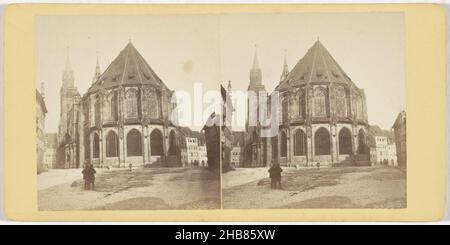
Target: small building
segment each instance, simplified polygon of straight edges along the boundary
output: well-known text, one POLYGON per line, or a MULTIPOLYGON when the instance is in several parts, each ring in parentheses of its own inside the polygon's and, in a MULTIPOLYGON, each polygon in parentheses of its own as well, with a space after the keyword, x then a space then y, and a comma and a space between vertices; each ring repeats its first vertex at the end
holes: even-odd
POLYGON ((376 136, 374 137, 374 141, 370 146, 370 157, 371 165, 382 165, 397 166, 397 158, 395 148, 395 144, 392 142, 390 142, 389 138, 385 136, 376 136))
POLYGON ((199 160, 198 158, 199 166, 202 167, 208 167, 207 151, 206 146, 205 144, 198 146, 198 152, 199 160))
POLYGON ((183 141, 181 145, 181 162, 183 167, 208 167, 207 160, 207 155, 205 142, 205 138, 203 134, 199 132, 190 130, 188 127, 183 127, 179 129, 180 133, 180 137, 183 141))
POLYGON ((388 144, 387 149, 389 162, 389 166, 393 166, 397 167, 398 165, 397 157, 396 148, 395 142, 391 142, 393 143, 388 144))
POLYGON ((243 155, 244 157, 243 149, 244 148, 239 145, 235 146, 233 146, 233 148, 231 152, 231 165, 234 167, 241 167, 243 163, 243 155))
POLYGON ((396 153, 398 162, 398 166, 401 168, 406 169, 407 154, 406 135, 406 113, 407 112, 403 111, 398 114, 398 115, 392 127, 394 131, 395 137, 396 153))
POLYGON ((198 139, 196 138, 190 137, 186 137, 186 143, 187 153, 188 159, 187 157, 188 162, 188 166, 194 167, 198 162, 199 157, 198 148, 198 139))
POLYGON ((231 151, 231 163, 232 167, 242 167, 244 162, 244 147, 243 147, 245 143, 245 136, 243 131, 233 131, 233 147, 231 151))

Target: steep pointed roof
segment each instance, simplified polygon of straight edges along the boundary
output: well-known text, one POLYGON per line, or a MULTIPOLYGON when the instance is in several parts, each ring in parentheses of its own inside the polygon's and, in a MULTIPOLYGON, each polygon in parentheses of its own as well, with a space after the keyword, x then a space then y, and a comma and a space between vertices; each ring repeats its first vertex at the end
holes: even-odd
POLYGON ((279 89, 304 83, 324 82, 354 84, 351 80, 319 40, 317 40, 314 44, 298 62, 283 81, 281 81, 277 88, 279 89))
POLYGON ((96 91, 102 88, 106 89, 121 85, 134 85, 147 84, 168 89, 166 86, 136 49, 130 41, 127 45, 119 54, 108 67, 93 84, 89 89, 88 92, 96 91))

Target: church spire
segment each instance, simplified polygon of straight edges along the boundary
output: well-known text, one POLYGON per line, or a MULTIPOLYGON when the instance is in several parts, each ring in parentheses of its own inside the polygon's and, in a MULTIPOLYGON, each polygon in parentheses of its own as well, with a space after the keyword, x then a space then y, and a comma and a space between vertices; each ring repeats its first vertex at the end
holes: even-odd
POLYGON ((96 64, 95 72, 92 83, 96 82, 101 75, 101 71, 99 63, 98 55, 98 51, 97 53, 96 64))
POLYGON ((280 77, 280 81, 282 81, 286 79, 289 73, 289 71, 287 63, 287 58, 286 51, 285 49, 284 61, 282 73, 280 77))
POLYGON ((73 87, 74 85, 74 75, 71 66, 69 52, 69 47, 67 47, 66 61, 65 66, 65 70, 64 70, 62 79, 63 81, 63 86, 66 87, 73 87))
POLYGON ((252 88, 254 88, 262 86, 262 72, 259 66, 259 62, 258 58, 256 45, 255 44, 255 48, 253 60, 253 65, 251 69, 250 70, 250 84, 249 89, 252 88))

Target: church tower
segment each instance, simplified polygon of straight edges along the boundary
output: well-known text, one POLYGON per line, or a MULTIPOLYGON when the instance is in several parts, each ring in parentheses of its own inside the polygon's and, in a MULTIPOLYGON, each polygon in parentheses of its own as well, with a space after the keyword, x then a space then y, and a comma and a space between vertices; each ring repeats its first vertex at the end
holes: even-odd
POLYGON ((246 124, 247 132, 251 130, 250 128, 254 127, 259 125, 259 92, 265 92, 265 88, 262 82, 262 70, 260 69, 256 46, 255 49, 252 68, 250 69, 249 76, 250 82, 248 88, 249 94, 253 94, 257 96, 255 100, 250 100, 250 97, 248 97, 247 102, 247 119, 246 124), (254 108, 256 108, 256 112, 255 114, 254 108), (256 124, 255 122, 253 119, 256 119, 256 124))
POLYGON ((262 82, 262 71, 259 65, 259 62, 256 47, 255 49, 252 68, 250 69, 249 76, 250 82, 248 88, 249 95, 247 101, 247 116, 246 123, 245 150, 244 165, 251 166, 265 166, 265 158, 264 160, 261 154, 264 146, 264 142, 260 136, 261 127, 260 126, 259 115, 260 111, 259 104, 259 96, 261 92, 266 93, 265 87, 262 82), (257 97, 250 98, 250 95, 253 95, 257 97))
POLYGON ((249 91, 253 91, 258 92, 262 90, 266 91, 265 90, 264 86, 262 83, 262 72, 260 67, 259 66, 259 62, 257 54, 257 50, 255 46, 255 50, 253 60, 253 64, 251 70, 250 68, 250 73, 249 77, 250 79, 250 83, 248 89, 249 91))
POLYGON ((80 96, 77 89, 74 85, 74 73, 72 69, 69 56, 69 52, 67 50, 67 55, 66 59, 65 68, 62 75, 62 86, 60 90, 60 118, 58 132, 58 142, 61 143, 64 141, 64 137, 68 131, 68 115, 70 110, 73 105, 75 95, 76 96, 80 96))

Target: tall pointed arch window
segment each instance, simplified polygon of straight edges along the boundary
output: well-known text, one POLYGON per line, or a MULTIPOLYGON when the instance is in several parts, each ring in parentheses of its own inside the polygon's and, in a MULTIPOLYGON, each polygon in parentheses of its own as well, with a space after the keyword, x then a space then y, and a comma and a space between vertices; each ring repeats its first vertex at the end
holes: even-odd
POLYGON ((113 131, 112 130, 107 134, 106 141, 106 157, 116 157, 118 156, 119 146, 118 138, 117 134, 113 131))
POLYGON ((306 114, 305 115, 306 110, 305 95, 302 91, 299 91, 297 95, 298 101, 298 117, 300 118, 304 118, 306 114))
POLYGON ((143 101, 143 111, 145 115, 146 116, 152 118, 159 118, 160 116, 160 102, 159 104, 160 98, 159 93, 157 92, 155 88, 151 87, 149 88, 144 89, 143 94, 144 92, 143 101))
POLYGON ((127 118, 137 118, 138 116, 138 91, 135 89, 129 89, 126 93, 125 95, 126 115, 127 118))
POLYGON ((347 98, 345 88, 341 86, 337 86, 335 91, 336 99, 336 113, 338 117, 347 117, 347 98))
POLYGON ((107 117, 109 121, 117 121, 118 119, 118 98, 117 93, 118 92, 114 91, 110 93, 107 98, 107 111, 108 113, 107 117))
POLYGON ((326 109, 326 103, 327 99, 326 98, 327 94, 325 89, 321 88, 317 88, 314 90, 313 99, 313 116, 316 117, 325 117, 327 116, 326 109))
POLYGON ((295 132, 294 137, 294 155, 297 156, 301 156, 306 155, 306 135, 301 129, 297 129, 295 132))

